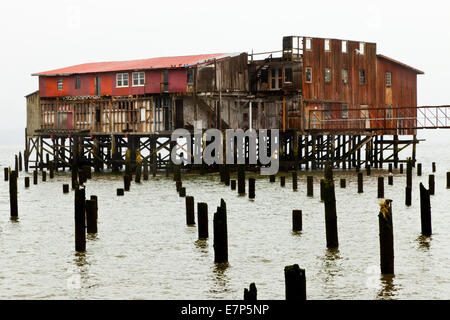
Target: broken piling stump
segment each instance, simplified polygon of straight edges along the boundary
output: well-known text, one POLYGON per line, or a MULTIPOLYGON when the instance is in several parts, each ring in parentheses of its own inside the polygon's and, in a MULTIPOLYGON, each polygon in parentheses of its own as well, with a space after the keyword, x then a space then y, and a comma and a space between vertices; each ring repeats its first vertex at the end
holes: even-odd
POLYGON ((207 239, 209 235, 208 232, 208 208, 207 203, 198 203, 197 206, 197 211, 198 231, 198 238, 201 239, 207 239))
POLYGON ((249 199, 254 199, 255 197, 255 179, 253 178, 249 178, 249 199))
POLYGON ((182 186, 182 181, 178 180, 180 181, 176 181, 176 189, 179 194, 179 192, 182 186))
POLYGON ((292 213, 292 219, 293 231, 296 232, 302 231, 302 210, 293 210, 292 213))
POLYGON ((230 180, 231 191, 232 190, 236 190, 236 180, 232 179, 234 180, 230 180))
POLYGON ((301 300, 306 300, 306 283, 305 270, 299 268, 298 263, 293 265, 284 267, 285 279, 285 294, 286 300, 296 301, 301 300))
POLYGON ((143 180, 146 181, 149 179, 149 169, 147 160, 144 157, 143 164, 143 180))
POLYGON ((391 173, 393 172, 393 167, 392 163, 389 163, 388 166, 388 172, 391 173))
POLYGON ((418 163, 417 166, 417 176, 421 176, 422 174, 422 163, 418 163))
POLYGON ((186 195, 186 189, 185 187, 181 187, 179 192, 179 196, 181 197, 185 197, 186 195))
POLYGON ((139 162, 136 166, 135 181, 135 183, 139 183, 141 182, 142 170, 142 166, 139 162))
POLYGON ((384 178, 382 177, 378 177, 377 196, 377 198, 384 198, 384 178))
POLYGON ((369 176, 371 175, 371 166, 369 165, 367 165, 366 170, 366 175, 369 176))
POLYGON ((30 184, 30 178, 29 177, 25 177, 24 180, 25 188, 29 188, 30 184))
POLYGON ((19 154, 18 160, 19 166, 19 171, 22 171, 23 170, 22 161, 22 154, 20 151, 19 154))
POLYGON ((18 217, 18 210, 17 189, 17 173, 16 171, 12 171, 10 172, 9 183, 10 205, 10 215, 13 219, 18 217))
POLYGON ((123 178, 124 182, 124 189, 125 191, 129 191, 130 189, 130 179, 131 179, 129 175, 128 174, 124 174, 123 178))
POLYGON ((399 173, 402 174, 403 174, 403 162, 402 164, 401 162, 400 167, 399 173))
POLYGON ((186 206, 186 224, 189 225, 194 225, 195 223, 194 203, 194 197, 192 196, 186 196, 185 200, 186 206))
POLYGON ((450 187, 450 172, 447 172, 446 177, 447 177, 446 181, 447 179, 447 189, 449 189, 450 187))
POLYGON ((297 189, 297 172, 295 171, 293 172, 292 173, 292 181, 293 191, 296 191, 297 189))
POLYGON ((5 167, 4 170, 4 181, 8 181, 9 179, 9 168, 5 167))
POLYGON ((281 176, 280 179, 280 185, 281 187, 285 187, 285 176, 281 176))
POLYGON ((342 188, 346 188, 346 179, 340 179, 340 187, 342 188))
POLYGON ((430 195, 434 195, 435 193, 435 176, 432 174, 430 174, 429 177, 429 189, 428 187, 429 193, 430 195))
MULTIPOLYGON (((226 210, 225 206, 222 205, 218 207, 213 219, 214 239, 214 254, 215 258, 214 259, 215 263, 224 263, 228 262, 228 251, 227 228, 227 217, 226 210)), ((221 202, 224 203, 223 199, 221 202)))
POLYGON ((435 173, 436 171, 436 163, 434 162, 432 162, 432 172, 435 173))
POLYGON ((238 194, 241 195, 245 194, 245 166, 243 165, 238 165, 238 194))
POLYGON ((36 185, 38 184, 38 173, 36 169, 33 171, 33 184, 36 185))
POLYGON ((307 196, 312 197, 313 197, 313 176, 307 176, 307 196))
POLYGON ((93 233, 93 234, 97 233, 97 227, 96 206, 96 201, 94 200, 86 200, 86 209, 85 207, 86 213, 87 233, 93 233))
POLYGON ((421 218, 421 229, 422 235, 427 236, 431 236, 432 232, 431 215, 430 192, 424 187, 422 183, 420 183, 420 196, 421 218))
POLYGON ((363 193, 363 176, 361 172, 358 172, 358 193, 363 193))
POLYGON ((276 175, 270 175, 270 181, 271 183, 275 182, 276 177, 274 176, 276 175))
POLYGON ((46 171, 44 171, 46 170, 42 171, 42 181, 45 182, 46 182, 46 171))
POLYGON ((405 205, 407 206, 411 206, 412 202, 412 187, 408 186, 406 186, 405 189, 405 205))
POLYGON ((86 203, 85 196, 85 191, 84 187, 80 188, 78 186, 75 190, 75 249, 78 253, 86 250, 86 226, 85 201, 86 203))
POLYGON ((393 175, 390 173, 388 177, 388 185, 393 185, 393 175))
POLYGON ((229 186, 230 184, 230 169, 228 165, 226 163, 223 168, 224 170, 224 182, 226 186, 229 186))
POLYGON ((117 188, 116 192, 117 196, 123 196, 124 194, 124 189, 122 188, 117 188))
POLYGON ((325 218, 326 232, 326 236, 327 248, 331 249, 338 248, 338 235, 337 222, 336 205, 335 190, 331 167, 328 166, 325 172, 324 187, 323 186, 324 196, 325 218))
POLYGON ((255 283, 251 283, 248 290, 246 287, 244 290, 244 301, 257 301, 257 291, 255 283))
POLYGON ((378 215, 379 225, 379 232, 380 254, 380 266, 382 274, 394 274, 394 249, 393 234, 392 211, 392 200, 386 199, 380 203, 380 210, 378 215))
POLYGON ((63 192, 64 194, 69 193, 69 184, 63 184, 63 192))

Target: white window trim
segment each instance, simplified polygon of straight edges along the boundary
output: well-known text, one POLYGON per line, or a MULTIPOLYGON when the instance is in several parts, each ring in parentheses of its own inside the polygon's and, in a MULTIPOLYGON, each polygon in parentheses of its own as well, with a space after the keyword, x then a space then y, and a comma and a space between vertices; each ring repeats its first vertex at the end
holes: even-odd
POLYGON ((348 84, 348 69, 344 68, 342 68, 341 75, 342 79, 342 83, 344 84, 348 84), (344 70, 346 73, 346 80, 344 77, 344 70))
POLYGON ((324 49, 326 52, 330 52, 331 50, 331 43, 330 39, 325 39, 324 44, 324 49))
POLYGON ((129 87, 129 77, 128 73, 117 73, 116 76, 116 88, 122 88, 129 87), (124 81, 123 76, 125 74, 127 75, 127 79, 128 83, 127 85, 123 85, 119 86, 118 84, 119 80, 119 76, 123 77, 122 78, 121 80, 123 84, 124 81))
POLYGON ((342 43, 342 53, 347 53, 348 51, 348 42, 345 40, 343 40, 342 43))
POLYGON ((145 72, 139 71, 141 72, 133 72, 132 75, 131 79, 132 83, 133 88, 134 87, 138 87, 145 86, 145 72), (138 76, 137 81, 138 79, 138 83, 136 86, 134 83, 134 75, 137 74, 138 76), (139 75, 142 74, 143 74, 143 79, 144 83, 142 84, 140 84, 141 77, 140 79, 139 75))
POLYGON ((312 50, 312 38, 305 38, 305 50, 310 51, 312 50), (309 44, 309 49, 308 46, 308 42, 309 44))
POLYGON ((365 53, 365 44, 364 42, 360 42, 359 45, 359 54, 364 55, 365 53))

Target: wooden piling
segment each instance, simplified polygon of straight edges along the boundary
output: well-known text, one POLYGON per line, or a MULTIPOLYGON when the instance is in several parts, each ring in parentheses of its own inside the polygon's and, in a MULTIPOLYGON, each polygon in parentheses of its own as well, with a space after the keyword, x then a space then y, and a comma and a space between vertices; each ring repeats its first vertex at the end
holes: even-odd
POLYGON ((84 187, 82 188, 77 187, 75 190, 75 251, 81 252, 86 250, 86 225, 85 204, 86 200, 85 199, 85 191, 84 187))
POLYGON ((382 177, 378 177, 377 196, 377 198, 384 198, 384 178, 382 177))
POLYGON ((329 166, 325 172, 325 176, 323 189, 324 199, 325 213, 326 235, 327 248, 331 249, 338 248, 338 231, 337 226, 336 203, 334 182, 332 178, 332 172, 329 166))
POLYGON ((369 165, 367 165, 366 170, 366 175, 369 176, 371 175, 371 166, 369 165))
POLYGON ((142 165, 139 163, 136 164, 135 182, 135 183, 139 183, 141 182, 142 170, 142 165))
POLYGON ((388 185, 391 185, 392 187, 393 183, 393 175, 391 174, 389 174, 388 179, 388 185))
POLYGON ((229 186, 230 184, 230 169, 228 165, 226 163, 223 168, 224 170, 224 182, 226 186, 229 186))
POLYGON ((435 173, 436 171, 436 163, 434 162, 432 162, 432 172, 435 173))
POLYGON ((182 186, 182 181, 176 181, 176 189, 178 193, 179 193, 182 186))
POLYGON ((361 172, 359 172, 358 175, 358 193, 363 193, 363 176, 361 172))
POLYGON ((192 196, 186 196, 185 200, 186 206, 186 224, 189 225, 194 225, 195 223, 194 203, 194 197, 192 196))
POLYGON ((30 184, 30 178, 29 177, 25 177, 24 180, 25 188, 29 188, 30 184))
POLYGON ((46 171, 44 171, 46 170, 42 171, 42 181, 45 182, 46 182, 46 171))
POLYGON ((69 193, 69 184, 63 184, 63 192, 64 194, 69 193))
POLYGON ((435 176, 432 174, 430 174, 429 177, 429 189, 428 187, 429 193, 430 195, 434 195, 435 193, 435 176))
POLYGON ((418 163, 417 166, 417 176, 421 176, 422 174, 422 163, 418 163))
POLYGON ((306 300, 306 283, 305 270, 299 268, 298 263, 293 265, 284 267, 285 279, 285 294, 286 300, 296 301, 301 300, 306 300))
POLYGON ((244 290, 244 301, 257 301, 257 291, 255 283, 251 283, 248 290, 246 287, 244 290))
POLYGON ((200 239, 204 239, 208 238, 209 234, 208 233, 208 208, 207 203, 198 203, 197 206, 197 211, 198 231, 198 238, 200 239))
POLYGON ((5 167, 4 170, 4 181, 8 181, 9 179, 9 168, 5 167))
POLYGON ((420 196, 421 218, 421 229, 422 235, 427 236, 431 236, 432 232, 431 215, 430 192, 424 187, 422 183, 420 183, 420 196))
POLYGON ((231 191, 232 190, 236 190, 236 180, 232 179, 234 180, 230 180, 231 191))
POLYGON ((213 219, 214 239, 214 259, 215 263, 224 263, 228 262, 228 252, 227 229, 227 218, 226 209, 222 205, 218 207, 213 219))
POLYGON ((181 187, 179 192, 179 196, 181 197, 185 197, 186 195, 186 189, 185 187, 181 187))
POLYGON ((245 166, 243 165, 238 165, 238 194, 242 195, 245 194, 245 166))
POLYGON ((313 197, 313 176, 307 176, 307 196, 312 197, 313 197))
POLYGON ((412 187, 408 186, 406 186, 405 189, 405 205, 407 206, 411 206, 412 202, 412 187))
POLYGON ((36 185, 38 184, 38 173, 36 169, 33 171, 33 184, 36 185))
POLYGON ((146 181, 149 179, 149 170, 148 163, 146 159, 144 159, 143 162, 143 180, 146 181))
POLYGON ((49 178, 52 179, 54 178, 54 165, 52 162, 49 169, 49 178))
POLYGON ((255 197, 255 179, 253 178, 249 178, 249 199, 254 199, 255 197))
POLYGON ((412 162, 411 158, 408 158, 407 161, 406 179, 406 185, 411 188, 412 188, 412 162))
POLYGON ((382 274, 394 274, 394 249, 393 234, 392 211, 392 200, 387 199, 380 203, 380 209, 378 217, 379 223, 379 232, 380 254, 380 265, 382 274))
POLYGON ((96 207, 96 201, 94 200, 86 200, 86 209, 85 207, 86 213, 87 233, 97 233, 97 226, 96 207))
POLYGON ((449 189, 450 187, 450 172, 447 172, 446 177, 447 177, 446 181, 447 179, 447 189, 449 189))
POLYGON ((18 216, 18 210, 17 189, 17 173, 16 171, 12 171, 10 172, 9 183, 10 204, 10 214, 11 218, 17 218, 18 216))
POLYGON ((402 164, 401 162, 400 167, 399 173, 402 174, 403 174, 403 162, 402 164))
POLYGON ((129 175, 128 174, 124 174, 123 178, 124 180, 124 189, 125 191, 129 191, 130 189, 130 179, 131 179, 129 175))
POLYGON ((293 230, 294 232, 298 232, 302 230, 302 210, 293 210, 292 213, 292 220, 293 230))
POLYGON ((280 179, 280 185, 281 187, 285 187, 285 176, 281 176, 280 179))
POLYGON ((276 178, 276 176, 274 175, 270 175, 270 181, 271 183, 275 182, 276 178))
POLYGON ((295 171, 293 172, 292 173, 292 181, 293 191, 297 191, 297 172, 295 171))
POLYGON ((15 156, 15 165, 14 170, 17 174, 19 171, 18 171, 19 169, 18 161, 18 157, 16 154, 15 156))
POLYGON ((19 167, 19 171, 22 171, 23 170, 22 159, 22 154, 23 153, 19 152, 18 161, 19 167))
POLYGON ((75 189, 78 184, 77 178, 78 174, 78 167, 74 164, 72 164, 71 167, 71 185, 72 189, 75 189))
POLYGON ((389 163, 388 166, 388 172, 391 173, 393 172, 393 167, 392 163, 389 163))
POLYGON ((123 196, 124 194, 124 189, 122 188, 117 188, 116 192, 117 196, 123 196))
POLYGON ((340 179, 340 187, 342 188, 346 188, 346 179, 340 179))

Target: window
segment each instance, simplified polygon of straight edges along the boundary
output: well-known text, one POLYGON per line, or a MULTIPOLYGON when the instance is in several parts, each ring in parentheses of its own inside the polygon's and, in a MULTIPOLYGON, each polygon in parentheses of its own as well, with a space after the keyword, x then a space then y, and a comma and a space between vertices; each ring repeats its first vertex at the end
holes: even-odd
POLYGON ((164 92, 168 92, 169 91, 168 88, 168 72, 166 69, 163 73, 163 78, 164 92))
POLYGON ((386 105, 386 118, 392 118, 392 105, 388 104, 390 105, 386 105))
POLYGON ((145 82, 145 72, 133 72, 132 76, 133 78, 133 86, 144 86, 145 82))
POLYGON ((306 38, 306 41, 305 46, 306 50, 311 50, 311 38, 306 38))
POLYGON ((347 53, 347 42, 348 41, 344 40, 342 42, 342 51, 343 53, 347 53))
POLYGON ((332 118, 332 107, 330 103, 325 103, 324 106, 324 120, 331 120, 332 118))
POLYGON ((391 87, 392 81, 392 76, 391 72, 386 72, 386 87, 391 87))
POLYGON ((285 68, 284 73, 285 71, 284 78, 284 82, 287 83, 292 83, 293 79, 293 75, 292 68, 285 68))
POLYGON ((192 69, 188 69, 187 72, 187 83, 189 84, 193 84, 194 82, 194 70, 192 69))
POLYGON ((343 119, 347 119, 348 117, 348 104, 342 104, 342 117, 343 119))
POLYGON ((366 54, 365 53, 365 43, 361 42, 359 45, 359 53, 362 55, 366 54))
POLYGON ((329 39, 325 39, 325 51, 330 51, 330 41, 329 39))
POLYGON ((81 84, 81 80, 79 76, 78 75, 75 79, 75 89, 80 89, 81 84))
POLYGON ((62 89, 63 91, 63 80, 62 78, 58 78, 57 81, 57 90, 61 91, 62 89))
POLYGON ((282 87, 282 69, 280 68, 273 68, 275 69, 271 69, 271 89, 274 90, 281 89, 282 87))
POLYGON ((120 74, 116 74, 116 87, 128 87, 129 85, 129 78, 128 73, 118 73, 120 74))
POLYGON ((325 68, 324 79, 325 79, 325 83, 330 83, 331 81, 331 69, 329 68, 325 68))
POLYGON ((347 84, 348 82, 348 70, 346 69, 342 69, 342 80, 343 84, 347 84))
POLYGON ((365 85, 366 83, 366 77, 365 70, 360 70, 360 85, 365 85))
POLYGON ((312 83, 312 69, 311 67, 307 67, 306 69, 305 76, 305 82, 308 83, 312 83))

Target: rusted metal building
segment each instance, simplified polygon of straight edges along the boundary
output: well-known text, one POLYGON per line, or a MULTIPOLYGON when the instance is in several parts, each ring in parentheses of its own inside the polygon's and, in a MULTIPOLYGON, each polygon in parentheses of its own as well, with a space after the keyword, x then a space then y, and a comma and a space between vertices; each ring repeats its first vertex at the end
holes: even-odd
POLYGON ((113 161, 121 161, 123 152, 112 149, 124 147, 139 149, 139 144, 147 147, 149 143, 139 139, 151 139, 150 153, 168 146, 168 141, 160 145, 153 140, 169 135, 176 128, 194 129, 195 121, 201 120, 204 128, 280 129, 284 134, 284 151, 295 163, 316 166, 316 161, 322 163, 337 158, 336 164, 349 160, 349 167, 356 162, 355 158, 348 160, 364 145, 369 143, 366 165, 370 162, 398 161, 395 155, 387 159, 383 158, 384 142, 378 148, 371 146, 386 133, 398 137, 391 145, 399 144, 398 135, 414 135, 405 143, 415 145, 417 125, 417 75, 424 72, 377 53, 376 44, 367 42, 294 36, 283 37, 281 50, 262 53, 223 53, 114 62, 89 63, 33 74, 39 78, 38 104, 27 98, 28 109, 26 158, 30 159, 31 151, 36 150, 35 167, 43 167, 45 151, 64 167, 71 161, 72 135, 87 137, 86 147, 96 159, 110 167, 114 154, 122 154, 113 161), (140 141, 130 144, 130 136, 140 141), (66 147, 65 139, 71 143, 66 147))

